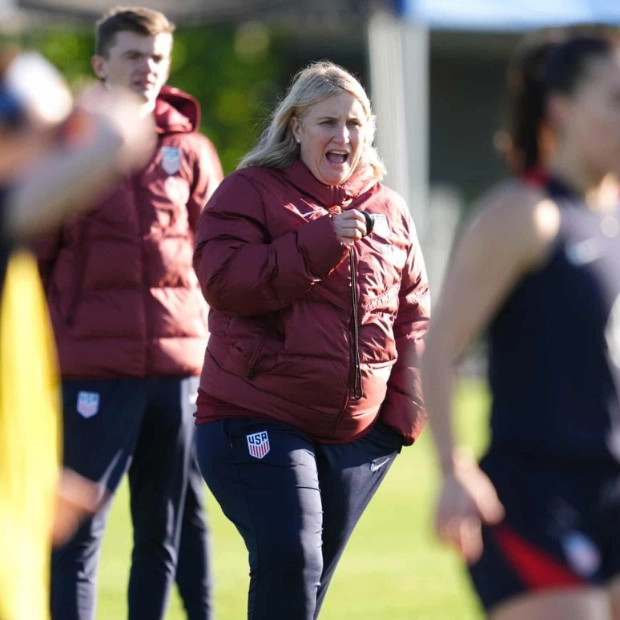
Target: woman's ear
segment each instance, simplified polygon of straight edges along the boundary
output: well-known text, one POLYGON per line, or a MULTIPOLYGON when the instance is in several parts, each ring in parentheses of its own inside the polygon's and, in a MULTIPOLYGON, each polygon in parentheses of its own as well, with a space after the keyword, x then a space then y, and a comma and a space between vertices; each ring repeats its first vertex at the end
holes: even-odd
POLYGON ((556 133, 552 128, 549 122, 546 121, 541 124, 538 134, 539 152, 539 157, 543 167, 548 162, 556 151, 557 147, 557 137, 556 133))
POLYGON ((570 99, 563 95, 555 94, 548 96, 546 104, 545 117, 550 128, 554 130, 560 129, 565 125, 567 117, 570 113, 570 99))
POLYGON ((292 117, 289 124, 292 134, 296 142, 299 143, 301 142, 301 127, 299 121, 296 117, 292 117))

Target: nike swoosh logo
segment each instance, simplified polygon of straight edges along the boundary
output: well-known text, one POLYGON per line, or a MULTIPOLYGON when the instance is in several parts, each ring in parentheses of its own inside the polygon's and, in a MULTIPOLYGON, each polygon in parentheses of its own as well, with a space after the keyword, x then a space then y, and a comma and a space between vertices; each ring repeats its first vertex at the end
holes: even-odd
POLYGON ((303 217, 306 217, 315 213, 315 210, 313 210, 305 213, 301 213, 302 218, 303 217))
POLYGON ((391 458, 388 458, 380 462, 372 461, 370 464, 370 472, 374 472, 378 470, 382 467, 389 462, 390 462, 391 458))

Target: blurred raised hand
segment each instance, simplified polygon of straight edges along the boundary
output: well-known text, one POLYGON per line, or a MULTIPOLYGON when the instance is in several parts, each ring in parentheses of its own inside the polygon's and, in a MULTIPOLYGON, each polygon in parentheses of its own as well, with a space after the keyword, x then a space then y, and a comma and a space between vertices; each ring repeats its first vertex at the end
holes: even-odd
POLYGON ((474 564, 480 557, 483 550, 482 525, 493 525, 498 523, 504 518, 504 509, 490 480, 470 456, 461 455, 455 463, 453 471, 445 475, 436 510, 435 525, 438 537, 443 541, 455 547, 468 564, 474 564))
POLYGON ((11 123, 3 122, 0 105, 0 185, 8 191, 5 203, 5 219, 8 235, 20 239, 33 237, 47 231, 78 210, 87 208, 91 200, 122 176, 144 165, 157 143, 152 117, 142 115, 142 102, 131 92, 98 84, 79 95, 76 105, 59 73, 39 55, 28 53, 15 57, 2 77, 0 95, 12 103, 6 108, 13 110, 11 123))

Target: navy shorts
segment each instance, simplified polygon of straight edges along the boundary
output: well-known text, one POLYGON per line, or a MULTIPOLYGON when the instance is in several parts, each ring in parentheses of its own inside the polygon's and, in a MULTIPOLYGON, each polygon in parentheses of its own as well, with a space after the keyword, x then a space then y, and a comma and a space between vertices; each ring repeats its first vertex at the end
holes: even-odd
POLYGON ((575 461, 559 462, 548 459, 537 459, 494 449, 482 460, 481 467, 491 479, 506 510, 505 520, 497 526, 483 528, 484 553, 480 560, 469 568, 471 579, 482 603, 487 610, 514 597, 529 592, 605 584, 620 572, 620 465, 609 461, 593 462, 575 461))

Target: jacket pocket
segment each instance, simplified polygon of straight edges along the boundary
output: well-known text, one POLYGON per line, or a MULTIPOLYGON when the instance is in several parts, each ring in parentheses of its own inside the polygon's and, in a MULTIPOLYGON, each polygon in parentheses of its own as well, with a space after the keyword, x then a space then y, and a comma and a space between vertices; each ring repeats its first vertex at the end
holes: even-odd
POLYGON ((400 453, 403 446, 403 437, 393 428, 387 424, 379 417, 368 435, 370 439, 380 445, 396 451, 400 453))
POLYGON ((254 377, 258 371, 260 357, 264 347, 266 338, 265 335, 259 339, 251 356, 248 365, 248 369, 246 374, 246 378, 250 380, 254 378, 254 377))
POLYGON ((217 337, 212 331, 209 347, 213 353, 215 348, 211 340, 216 340, 221 347, 217 347, 220 352, 214 357, 223 370, 236 376, 250 380, 255 376, 272 368, 279 360, 285 344, 283 335, 265 325, 241 320, 237 317, 232 317, 222 334, 220 329, 217 337), (224 347, 227 354, 222 355, 224 347))
POLYGON ((266 338, 257 334, 252 337, 226 338, 220 339, 212 335, 209 342, 209 349, 215 360, 225 371, 241 378, 252 379, 262 368, 261 360, 263 356, 263 351, 266 338))

